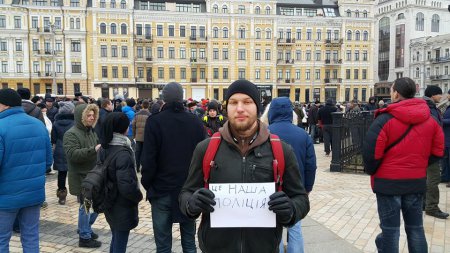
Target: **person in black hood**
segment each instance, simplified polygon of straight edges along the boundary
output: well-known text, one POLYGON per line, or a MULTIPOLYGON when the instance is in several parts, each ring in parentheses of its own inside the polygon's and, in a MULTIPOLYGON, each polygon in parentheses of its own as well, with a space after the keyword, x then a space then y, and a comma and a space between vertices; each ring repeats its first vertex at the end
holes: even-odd
POLYGON ((337 111, 337 108, 335 107, 332 99, 327 99, 326 102, 325 106, 319 109, 318 114, 319 126, 321 127, 323 135, 324 143, 325 154, 328 156, 329 155, 331 151, 332 135, 332 124, 333 122, 332 117, 332 113, 337 111))
POLYGON ((202 120, 207 132, 208 136, 212 136, 214 133, 219 131, 219 127, 220 129, 224 124, 226 122, 226 118, 222 115, 219 112, 219 105, 217 101, 213 100, 208 103, 207 110, 207 115, 204 116, 202 120))
POLYGON ((94 129, 97 134, 100 143, 101 143, 103 139, 103 135, 102 131, 103 127, 103 123, 107 115, 113 110, 113 106, 111 100, 107 99, 102 99, 101 104, 101 106, 99 112, 99 118, 97 124, 94 129))
POLYGON ((22 106, 24 110, 27 114, 40 120, 45 124, 44 118, 41 109, 36 106, 30 99, 31 95, 30 90, 27 88, 19 88, 18 90, 17 88, 17 93, 21 96, 22 100, 22 106))
POLYGON ((366 111, 373 111, 377 110, 377 106, 375 97, 370 97, 369 99, 369 103, 365 105, 363 109, 366 111))
POLYGON ((122 112, 112 112, 107 115, 104 121, 102 132, 104 136, 98 156, 98 161, 103 162, 111 155, 114 155, 107 169, 107 186, 110 193, 107 198, 109 208, 105 209, 105 217, 111 229, 112 237, 110 248, 110 252, 119 253, 125 253, 126 251, 130 230, 136 227, 139 223, 138 208, 138 203, 142 200, 143 196, 140 190, 139 183, 135 169, 135 162, 131 146, 131 142, 127 136, 129 121, 128 117, 122 112))

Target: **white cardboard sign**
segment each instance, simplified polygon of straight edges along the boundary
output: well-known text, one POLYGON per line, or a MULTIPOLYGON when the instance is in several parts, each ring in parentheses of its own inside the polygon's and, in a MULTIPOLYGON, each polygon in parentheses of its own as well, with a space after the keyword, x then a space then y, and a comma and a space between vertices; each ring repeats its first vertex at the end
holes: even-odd
POLYGON ((210 215, 212 228, 229 227, 276 227, 276 214, 269 210, 268 203, 270 199, 269 196, 275 192, 275 182, 270 183, 243 183, 221 184, 210 184, 209 188, 215 195, 216 204, 214 207, 214 211, 210 215))

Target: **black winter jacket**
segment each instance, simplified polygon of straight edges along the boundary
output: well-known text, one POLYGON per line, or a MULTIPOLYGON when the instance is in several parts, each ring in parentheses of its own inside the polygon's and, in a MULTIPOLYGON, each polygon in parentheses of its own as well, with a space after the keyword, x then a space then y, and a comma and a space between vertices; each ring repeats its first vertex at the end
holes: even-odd
POLYGON ((122 149, 111 162, 107 172, 109 185, 111 191, 110 198, 107 200, 113 202, 112 208, 105 210, 105 217, 111 228, 120 231, 128 231, 136 227, 139 221, 138 212, 138 203, 142 200, 143 196, 140 190, 138 180, 135 169, 135 165, 132 150, 127 147, 121 146, 109 146, 109 149, 101 149, 98 155, 98 160, 104 162, 108 154, 113 153, 118 149, 122 149))
POLYGON ((332 117, 332 113, 337 111, 337 109, 336 107, 332 105, 326 104, 325 106, 320 108, 318 111, 318 120, 321 120, 323 125, 331 125, 333 122, 332 117))
POLYGON ((47 116, 51 121, 53 123, 55 119, 55 117, 58 113, 58 108, 57 108, 54 106, 51 107, 51 108, 47 110, 47 116))
POLYGON ((55 147, 53 154, 54 163, 53 164, 54 168, 59 171, 67 171, 68 169, 66 157, 64 150, 63 143, 63 139, 64 135, 74 124, 74 114, 57 114, 55 118, 55 122, 53 124, 51 135, 51 142, 55 147))
POLYGON ((34 103, 28 100, 22 100, 22 106, 24 110, 27 114, 40 120, 45 124, 45 121, 41 109, 37 107, 34 103))
MULTIPOLYGON (((251 253, 272 253, 279 252, 278 248, 281 238, 283 226, 291 226, 304 218, 309 211, 309 200, 302 182, 296 157, 291 147, 287 144, 282 142, 285 159, 285 173, 283 177, 283 190, 291 199, 295 207, 295 213, 291 221, 287 224, 282 224, 277 220, 277 228, 210 228, 210 214, 204 212, 198 232, 199 248, 205 253, 251 253)), ((214 159, 217 166, 210 173, 210 183, 243 183, 274 182, 272 165, 273 157, 267 126, 261 123, 258 136, 250 147, 250 151, 243 157, 234 142, 225 133, 229 131, 227 122, 221 130, 222 140, 214 159)), ((193 192, 204 186, 202 167, 203 158, 210 140, 210 138, 199 143, 194 152, 188 177, 182 189, 179 199, 182 212, 189 217, 186 205, 193 192)))
POLYGON ((99 111, 99 118, 95 127, 94 130, 96 133, 99 139, 99 143, 102 143, 103 139, 103 123, 106 117, 110 112, 103 108, 102 107, 99 111))

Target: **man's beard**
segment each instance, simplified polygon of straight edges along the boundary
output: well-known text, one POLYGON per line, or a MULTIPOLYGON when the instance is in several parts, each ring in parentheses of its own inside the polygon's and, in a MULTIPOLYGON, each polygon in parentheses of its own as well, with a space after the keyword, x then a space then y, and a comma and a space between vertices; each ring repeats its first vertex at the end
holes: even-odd
POLYGON ((237 131, 238 132, 245 132, 251 129, 256 121, 256 119, 250 118, 249 121, 245 122, 237 122, 234 120, 230 120, 230 124, 233 130, 237 131))

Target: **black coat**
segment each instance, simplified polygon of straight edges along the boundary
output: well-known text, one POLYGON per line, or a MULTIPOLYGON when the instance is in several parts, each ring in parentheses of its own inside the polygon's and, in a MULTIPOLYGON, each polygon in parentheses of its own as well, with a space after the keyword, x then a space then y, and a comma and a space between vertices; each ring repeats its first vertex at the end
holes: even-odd
POLYGON ((205 132, 201 120, 191 113, 185 111, 182 103, 164 104, 161 112, 148 117, 145 128, 142 158, 142 176, 141 181, 143 186, 147 192, 147 199, 170 195, 173 201, 172 210, 174 216, 181 215, 178 205, 178 195, 187 177, 193 152, 197 144, 205 138, 205 132))
POLYGON ((139 184, 135 169, 135 165, 131 149, 121 146, 111 146, 107 149, 103 149, 99 152, 98 159, 103 162, 106 158, 107 154, 115 152, 118 149, 122 149, 111 162, 108 168, 108 183, 111 187, 111 191, 110 198, 107 200, 113 202, 112 207, 105 211, 105 217, 111 228, 120 231, 128 231, 136 227, 139 223, 138 210, 138 203, 142 200, 143 196, 139 188, 139 184))
POLYGON ((58 108, 57 108, 54 106, 53 106, 49 109, 47 109, 47 117, 51 120, 52 124, 55 120, 55 117, 58 113, 58 108))
POLYGON ((103 123, 106 117, 110 112, 106 110, 103 108, 102 107, 99 111, 99 118, 95 127, 94 130, 96 133, 99 139, 99 143, 102 143, 104 137, 103 136, 103 123))
POLYGON ((63 146, 63 139, 64 135, 74 124, 74 114, 57 114, 54 121, 51 134, 51 143, 56 145, 53 154, 54 163, 53 164, 54 168, 59 171, 67 171, 68 169, 67 162, 63 146))

